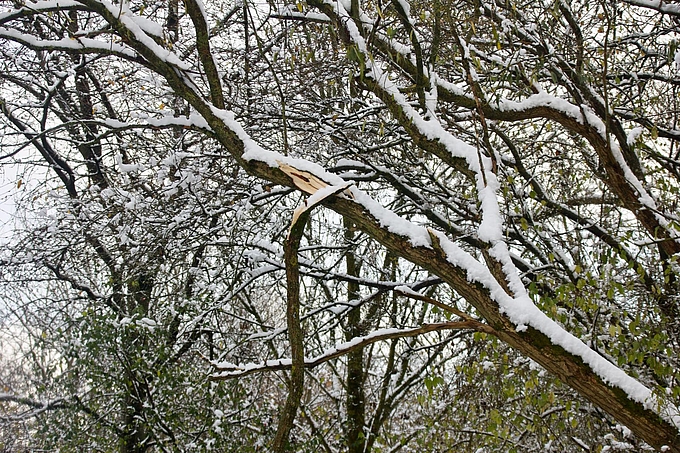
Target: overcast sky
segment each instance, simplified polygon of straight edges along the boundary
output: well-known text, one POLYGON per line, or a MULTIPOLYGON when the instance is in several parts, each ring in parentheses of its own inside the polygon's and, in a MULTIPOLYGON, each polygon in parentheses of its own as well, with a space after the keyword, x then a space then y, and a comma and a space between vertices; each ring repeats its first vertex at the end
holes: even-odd
POLYGON ((14 205, 13 200, 17 187, 17 166, 3 162, 0 166, 0 242, 4 242, 9 239, 11 233, 12 219, 14 211, 14 205))

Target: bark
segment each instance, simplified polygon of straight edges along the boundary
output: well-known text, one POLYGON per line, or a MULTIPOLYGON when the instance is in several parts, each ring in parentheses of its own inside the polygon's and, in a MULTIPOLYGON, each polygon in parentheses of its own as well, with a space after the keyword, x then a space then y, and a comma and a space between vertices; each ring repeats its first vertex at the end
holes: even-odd
POLYGON ((276 434, 272 446, 272 450, 277 453, 288 451, 291 447, 289 439, 303 391, 304 381, 304 352, 303 333, 300 322, 299 266, 297 254, 304 228, 309 217, 309 211, 304 211, 293 223, 284 244, 284 257, 286 265, 287 300, 287 318, 288 334, 291 351, 292 363, 289 382, 289 392, 279 420, 276 434))
MULTIPOLYGON (((358 348, 347 353, 347 376, 346 380, 347 392, 347 420, 346 430, 348 453, 363 453, 365 440, 364 430, 365 422, 365 407, 364 384, 363 348, 358 348)), ((359 277, 360 265, 357 261, 352 243, 354 236, 351 222, 344 220, 345 238, 349 246, 346 257, 347 274, 354 277, 359 277)), ((361 327, 361 307, 356 307, 348 313, 348 322, 345 340, 349 341, 364 334, 361 327)), ((350 303, 359 299, 359 284, 355 281, 349 281, 348 286, 348 299, 350 303)))

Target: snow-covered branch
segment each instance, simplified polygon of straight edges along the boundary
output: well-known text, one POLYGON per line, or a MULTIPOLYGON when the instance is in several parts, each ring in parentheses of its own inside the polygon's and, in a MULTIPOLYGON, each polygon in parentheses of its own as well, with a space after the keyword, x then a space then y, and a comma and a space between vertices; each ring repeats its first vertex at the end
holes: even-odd
MULTIPOLYGON (((357 337, 350 341, 338 345, 313 358, 305 358, 304 363, 305 368, 314 368, 324 363, 347 354, 353 350, 360 349, 372 343, 394 339, 413 337, 436 331, 453 330, 467 330, 495 334, 494 330, 487 325, 475 320, 470 319, 462 321, 455 321, 427 324, 415 328, 405 329, 384 329, 376 331, 363 337, 357 337)), ((275 359, 259 364, 252 363, 246 364, 233 364, 225 362, 218 362, 212 365, 218 371, 212 375, 213 380, 225 380, 260 372, 286 370, 291 368, 291 359, 275 359)))
POLYGON ((25 420, 35 417, 47 411, 48 411, 66 408, 67 402, 64 398, 59 398, 45 401, 32 399, 32 398, 5 393, 0 393, 0 402, 5 403, 13 403, 20 406, 27 406, 30 408, 14 414, 9 415, 0 415, 0 420, 7 422, 11 422, 25 420))

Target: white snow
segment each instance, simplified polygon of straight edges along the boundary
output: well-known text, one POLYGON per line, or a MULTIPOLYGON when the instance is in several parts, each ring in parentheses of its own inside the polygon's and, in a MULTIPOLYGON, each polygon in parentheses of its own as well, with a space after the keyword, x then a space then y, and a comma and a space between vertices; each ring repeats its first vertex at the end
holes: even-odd
POLYGON ((150 330, 154 330, 158 325, 155 321, 149 318, 145 317, 143 317, 135 322, 136 325, 146 328, 150 330))
POLYGON ((680 14, 680 5, 666 1, 658 0, 627 0, 627 2, 631 4, 648 8, 657 9, 662 12, 674 14, 680 14))
MULTIPOLYGON (((365 336, 360 337, 356 337, 346 342, 337 345, 325 351, 316 357, 303 359, 305 364, 312 364, 321 362, 341 352, 346 351, 362 343, 369 342, 401 334, 407 334, 419 329, 406 329, 387 328, 377 330, 365 336)), ((292 364, 292 359, 288 358, 279 358, 281 359, 268 360, 263 363, 256 363, 236 364, 226 361, 216 362, 212 364, 220 371, 213 376, 217 377, 237 376, 245 372, 275 367, 290 367, 292 364)))
MULTIPOLYGON (((658 402, 650 389, 628 375, 622 370, 598 354, 573 335, 565 330, 541 311, 531 300, 524 290, 517 287, 512 288, 518 292, 514 298, 508 295, 490 273, 488 269, 441 234, 438 234, 442 248, 447 254, 449 261, 453 264, 467 270, 468 279, 472 282, 481 283, 488 289, 493 299, 498 303, 500 311, 508 317, 517 327, 516 331, 523 331, 529 326, 546 335, 554 345, 560 346, 566 351, 582 359, 604 382, 622 389, 632 400, 645 405, 648 409, 655 410, 658 402)), ((666 420, 680 428, 680 415, 676 408, 668 407, 660 413, 666 420)))
POLYGON ((0 23, 10 18, 21 17, 23 12, 49 11, 59 8, 68 8, 82 5, 79 2, 71 0, 49 0, 45 1, 37 1, 39 2, 26 1, 24 7, 16 9, 0 14, 0 23))
MULTIPOLYGON (((552 343, 583 359, 603 381, 623 389, 633 400, 651 407, 657 402, 649 389, 595 352, 548 317, 531 301, 510 258, 506 245, 502 240, 502 224, 495 191, 498 185, 494 174, 487 170, 490 166, 488 160, 483 160, 483 168, 478 163, 477 150, 453 137, 435 120, 426 121, 412 108, 400 92, 376 66, 370 66, 373 78, 380 83, 424 135, 445 145, 452 155, 465 158, 470 169, 478 174, 484 172, 488 185, 484 187, 479 176, 477 182, 482 209, 483 219, 478 232, 480 238, 494 244, 491 250, 492 256, 500 261, 514 297, 507 293, 484 265, 450 241, 442 234, 438 234, 439 240, 451 263, 466 270, 470 282, 480 283, 488 289, 492 298, 498 303, 500 310, 515 324, 518 331, 526 330, 529 326, 546 335, 552 343)), ((505 110, 522 109, 546 105, 560 110, 576 119, 599 127, 601 134, 605 133, 604 127, 595 115, 564 100, 540 92, 519 104, 504 100, 499 106, 505 110), (587 115, 584 119, 582 111, 587 115)), ((643 203, 654 206, 653 201, 627 166, 617 147, 614 152, 628 179, 639 192, 643 203)), ((357 30, 352 30, 353 24, 349 24, 350 35, 362 51, 367 47, 357 30)), ((671 414, 665 414, 666 419, 680 427, 680 417, 675 408, 670 408, 671 414)), ((358 198, 365 205, 370 204, 358 198)), ((386 223, 392 225, 390 218, 386 223)))
POLYGON ((382 227, 395 234, 403 236, 408 238, 411 244, 415 246, 430 247, 431 243, 430 237, 427 229, 423 227, 418 226, 407 220, 402 218, 390 210, 386 209, 382 205, 366 194, 353 186, 351 190, 357 202, 363 206, 378 221, 382 227))
POLYGON ((75 38, 64 38, 57 40, 45 40, 39 39, 34 36, 22 33, 16 30, 4 27, 0 27, 0 36, 21 42, 31 47, 38 48, 49 48, 83 50, 90 49, 123 55, 132 58, 136 56, 135 52, 128 48, 115 43, 102 41, 83 37, 75 38))
MULTIPOLYGON (((184 127, 194 127, 207 130, 211 130, 207 122, 204 117, 194 112, 190 114, 188 118, 183 116, 175 117, 171 115, 167 115, 159 118, 153 118, 146 115, 137 115, 137 118, 144 120, 144 124, 154 127, 181 126, 184 127)), ((111 128, 119 128, 121 129, 134 127, 138 124, 126 122, 108 118, 103 120, 103 124, 111 128)))
POLYGON ((144 170, 144 166, 137 164, 124 164, 122 161, 122 155, 118 153, 115 156, 115 160, 120 172, 125 173, 136 172, 144 170))
POLYGON ((500 99, 494 107, 501 111, 524 111, 538 107, 549 107, 559 111, 566 115, 571 117, 578 121, 583 123, 583 120, 580 108, 566 100, 549 94, 543 91, 534 94, 519 102, 506 99, 500 99))
POLYGON ((301 12, 297 10, 291 5, 286 5, 279 8, 277 14, 282 17, 293 18, 307 19, 322 22, 330 22, 330 18, 325 14, 313 11, 301 12))
POLYGON ((642 134, 645 130, 643 127, 635 127, 628 132, 627 137, 627 144, 630 146, 634 145, 637 140, 642 134))
MULTIPOLYGON (((148 32, 153 34, 157 30, 153 27, 148 31, 141 27, 147 26, 149 21, 136 21, 140 17, 128 11, 126 12, 122 6, 118 4, 113 4, 107 0, 98 0, 100 4, 106 8, 110 13, 117 17, 120 22, 127 28, 141 44, 154 53, 156 57, 163 61, 173 65, 182 70, 189 71, 193 69, 189 63, 185 62, 178 56, 168 49, 162 47, 158 44, 149 36, 148 32)), ((190 87, 193 84, 189 82, 190 87)))
POLYGON ((135 14, 126 7, 125 6, 126 11, 125 11, 134 22, 143 30, 147 33, 153 36, 159 37, 163 37, 164 30, 162 25, 156 22, 135 14))
POLYGON ((478 228, 478 235, 481 240, 491 242, 500 241, 504 235, 502 229, 503 225, 496 193, 496 188, 488 185, 479 191, 479 197, 481 201, 482 220, 478 228))
POLYGON ((345 182, 344 184, 336 186, 331 185, 320 189, 305 200, 305 205, 308 209, 315 206, 326 198, 334 194, 346 189, 353 184, 350 182, 345 182))
POLYGON ((400 5, 403 10, 405 14, 406 18, 410 18, 410 5, 407 0, 393 0, 395 1, 400 5))
MULTIPOLYGON (((502 265, 513 294, 508 294, 494 277, 486 266, 452 242, 441 233, 435 233, 450 263, 465 270, 469 281, 485 286, 501 311, 515 324, 518 331, 533 328, 545 334, 552 343, 579 357, 604 381, 625 391, 630 398, 656 411, 657 402, 649 389, 595 352, 544 314, 529 298, 512 262, 502 234, 502 223, 498 203, 498 183, 491 169, 491 159, 480 155, 479 150, 454 136, 432 115, 425 119, 379 67, 366 57, 366 65, 372 76, 395 101, 424 136, 442 144, 451 156, 464 159, 469 169, 477 175, 476 184, 483 218, 478 229, 478 237, 492 245, 490 252, 502 265)), ((309 198, 328 196, 327 190, 336 190, 340 187, 351 191, 355 201, 365 208, 386 230, 404 237, 415 247, 431 247, 431 239, 428 230, 400 217, 357 188, 351 187, 340 177, 328 172, 318 164, 302 159, 296 159, 262 148, 249 136, 235 119, 232 112, 212 108, 212 112, 244 142, 244 159, 262 161, 275 168, 282 162, 303 171, 311 173, 329 184, 330 188, 320 190, 309 198)), ((102 4, 124 24, 138 40, 158 57, 182 70, 190 71, 194 69, 171 51, 160 46, 149 36, 158 33, 157 24, 130 13, 105 0, 100 0, 102 4)), ((497 107, 504 110, 517 110, 540 106, 548 106, 559 110, 575 119, 596 126, 603 135, 605 131, 600 119, 586 109, 545 93, 539 93, 519 102, 501 101, 497 107)), ((0 27, 0 35, 38 46, 51 46, 76 49, 92 48, 134 55, 131 50, 111 43, 82 38, 51 41, 40 41, 11 29, 0 27)), ((655 209, 655 202, 627 166, 619 149, 613 146, 613 151, 628 180, 640 193, 640 201, 651 209, 655 209)), ((339 345, 308 361, 313 361, 349 349, 360 342, 407 331, 394 329, 384 329, 339 345)), ((351 38, 361 51, 366 51, 366 45, 354 22, 348 16, 345 1, 341 7, 335 2, 329 2, 344 19, 351 38)), ((273 366, 290 366, 291 359, 268 360, 265 364, 225 365, 233 370, 244 371, 273 366)), ((660 415, 680 428, 680 417, 676 408, 663 406, 660 415)), ((207 128, 207 123, 198 115, 186 120, 186 124, 207 128)), ((156 327, 156 322, 149 318, 138 319, 135 324, 152 329, 156 327)), ((147 119, 158 124, 185 121, 176 117, 158 120, 147 119)), ((432 90, 427 104, 434 110, 437 95, 436 90, 432 90)), ((278 268, 266 266, 252 270, 253 274, 269 272, 278 268)), ((136 171, 136 166, 124 167, 119 161, 120 171, 136 171)), ((408 13, 410 9, 406 0, 397 0, 408 13)), ((124 123, 108 121, 111 127, 124 127, 124 123)), ((39 2, 42 8, 57 2, 39 2)), ((121 242, 127 240, 124 228, 121 232, 121 242)), ((458 87, 450 86, 453 92, 459 92, 458 87)), ((125 319, 120 324, 130 323, 134 321, 125 319)))

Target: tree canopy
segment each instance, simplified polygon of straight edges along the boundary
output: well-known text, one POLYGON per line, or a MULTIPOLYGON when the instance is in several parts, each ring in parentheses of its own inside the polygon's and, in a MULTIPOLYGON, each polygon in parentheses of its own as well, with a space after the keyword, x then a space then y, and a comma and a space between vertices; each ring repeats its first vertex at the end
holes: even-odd
POLYGON ((376 451, 680 451, 680 260, 678 87, 680 83, 680 6, 663 0, 413 1, 308 0, 295 3, 218 0, 15 0, 0 8, 0 165, 13 177, 11 235, 0 253, 0 345, 0 447, 8 451, 35 448, 51 451, 376 451))

